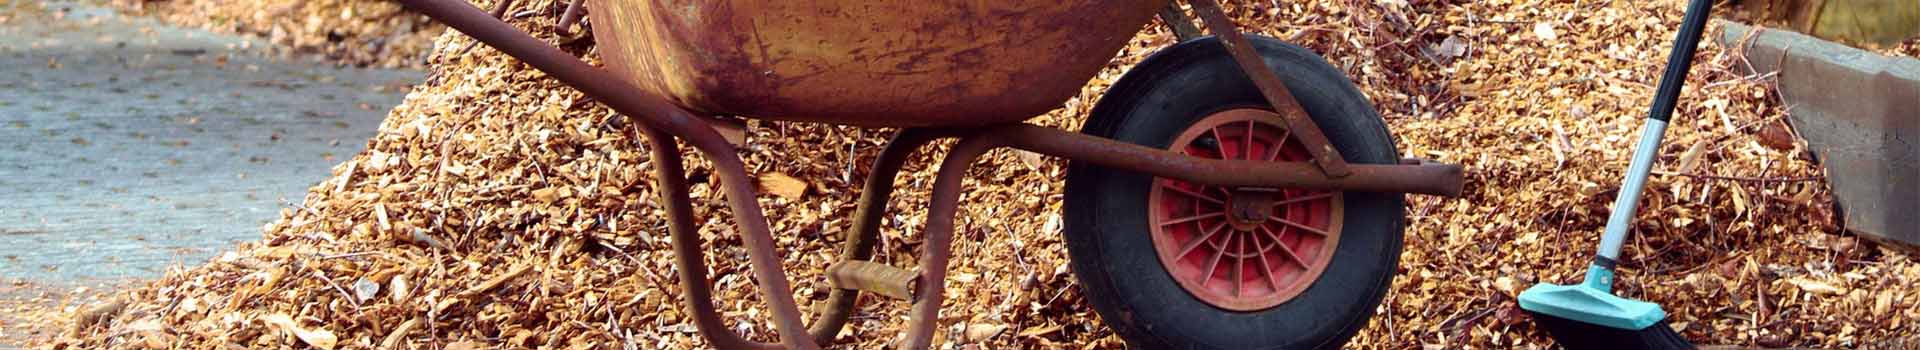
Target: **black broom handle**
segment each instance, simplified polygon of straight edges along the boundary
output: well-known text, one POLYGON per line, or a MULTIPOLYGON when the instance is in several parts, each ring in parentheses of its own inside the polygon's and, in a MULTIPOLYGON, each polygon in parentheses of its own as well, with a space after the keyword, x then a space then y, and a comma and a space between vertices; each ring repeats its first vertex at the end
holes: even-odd
POLYGON ((1610 288, 1612 278, 1595 274, 1601 272, 1610 277, 1610 271, 1626 238, 1646 179, 1657 157, 1666 126, 1675 108, 1699 42, 1702 36, 1714 0, 1691 0, 1685 15, 1642 132, 1641 139, 1634 152, 1629 168, 1602 236, 1601 244, 1595 262, 1598 269, 1590 269, 1589 279, 1598 282, 1600 286, 1610 288))
POLYGON ((1702 38, 1704 30, 1710 16, 1713 0, 1691 0, 1685 14, 1678 34, 1660 83, 1648 117, 1663 122, 1669 121, 1675 108, 1699 42, 1702 38))

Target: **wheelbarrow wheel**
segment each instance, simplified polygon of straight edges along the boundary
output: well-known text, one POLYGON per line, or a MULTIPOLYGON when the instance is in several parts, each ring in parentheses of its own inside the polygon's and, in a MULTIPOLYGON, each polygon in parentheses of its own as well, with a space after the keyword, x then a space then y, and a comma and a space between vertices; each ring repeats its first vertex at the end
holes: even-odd
MULTIPOLYGON (((1401 194, 1206 186, 1076 162, 1071 164, 1066 183, 1065 234, 1073 267, 1091 303, 1107 324, 1134 347, 1152 349, 1303 349, 1338 348, 1364 326, 1385 293, 1400 256, 1405 213, 1401 194)), ((1096 105, 1082 133, 1203 157, 1296 162, 1311 161, 1311 154, 1291 134, 1216 38, 1203 38, 1169 47, 1130 70, 1096 105)), ((1250 36, 1254 47, 1283 78, 1293 95, 1349 163, 1392 164, 1399 158, 1386 127, 1365 96, 1339 71, 1309 50, 1270 38, 1250 36)))

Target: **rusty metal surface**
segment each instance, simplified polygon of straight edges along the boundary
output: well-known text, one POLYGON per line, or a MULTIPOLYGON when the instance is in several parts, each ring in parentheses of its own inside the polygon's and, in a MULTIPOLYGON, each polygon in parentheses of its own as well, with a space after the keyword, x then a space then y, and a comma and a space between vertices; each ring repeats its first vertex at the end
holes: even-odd
POLYGON ((827 281, 836 288, 866 291, 898 300, 913 300, 916 294, 918 275, 912 271, 874 262, 859 260, 843 260, 826 268, 827 281))
MULTIPOLYGON (((570 0, 561 18, 552 29, 559 35, 565 37, 571 37, 575 35, 573 28, 579 21, 583 13, 585 0, 570 0)), ((498 0, 495 5, 489 12, 492 17, 504 20, 509 16, 508 12, 516 1, 514 0, 498 0)))
POLYGON ((1199 28, 1192 23, 1192 20, 1179 5, 1177 1, 1168 1, 1157 13, 1157 17, 1166 24, 1178 42, 1183 42, 1200 37, 1202 33, 1199 28))
POLYGON ((1211 185, 1292 188, 1428 194, 1452 197, 1458 196, 1464 183, 1464 169, 1456 164, 1425 163, 1412 165, 1394 164, 1348 164, 1350 175, 1336 178, 1324 174, 1314 165, 1304 162, 1275 162, 1205 159, 1178 153, 1049 128, 1023 124, 1010 124, 984 129, 979 133, 996 136, 1005 146, 1078 161, 1085 161, 1105 167, 1116 168, 1211 185))
POLYGON ((560 35, 569 37, 574 35, 572 30, 581 18, 585 0, 571 0, 563 14, 562 18, 557 22, 554 28, 555 32, 560 35))
POLYGON ((1326 138, 1316 124, 1292 95, 1279 76, 1254 49, 1214 0, 1188 0, 1204 23, 1215 34, 1268 102, 1286 123, 1288 128, 1313 156, 1313 163, 1325 174, 1334 177, 1347 176, 1350 172, 1344 159, 1326 138))
POLYGON ((888 127, 941 126, 976 126, 1023 120, 1055 108, 1076 93, 1145 24, 1165 0, 1121 0, 920 2, 831 0, 625 1, 593 0, 588 10, 599 51, 610 69, 646 91, 696 111, 785 120, 888 127))
POLYGON ((965 174, 979 155, 996 148, 1009 147, 1112 167, 1207 184, 1264 187, 1283 187, 1439 194, 1457 196, 1463 181, 1462 167, 1455 165, 1388 165, 1354 164, 1351 175, 1336 179, 1330 178, 1312 165, 1301 163, 1202 159, 1177 153, 1049 128, 1016 123, 955 132, 964 136, 940 162, 929 204, 920 270, 919 293, 909 313, 911 320, 903 348, 924 349, 929 348, 939 315, 939 309, 943 296, 956 210, 965 174))
POLYGON ((1920 246, 1920 200, 1920 58, 1883 56, 1788 31, 1767 30, 1746 41, 1750 26, 1725 22, 1719 41, 1729 47, 1747 42, 1745 53, 1757 74, 1777 72, 1780 92, 1787 105, 1793 128, 1808 144, 1826 170, 1828 181, 1839 202, 1847 231, 1920 246))
POLYGON ((671 136, 656 128, 642 128, 649 143, 650 161, 653 165, 657 205, 667 209, 670 241, 675 254, 675 264, 682 291, 682 300, 693 316, 696 330, 716 348, 725 349, 774 349, 778 346, 747 341, 731 331, 725 324, 713 303, 712 288, 709 284, 701 239, 695 226, 684 168, 676 143, 671 136))
MULTIPOLYGON (((829 271, 837 286, 810 335, 790 336, 782 329, 783 345, 748 342, 727 330, 713 306, 710 286, 706 282, 703 251, 693 225, 678 154, 664 151, 653 153, 663 203, 667 208, 685 295, 700 332, 721 349, 799 348, 830 343, 832 339, 819 334, 836 334, 853 311, 857 294, 850 288, 860 288, 914 301, 904 345, 908 350, 929 348, 944 292, 961 184, 972 162, 991 149, 1009 147, 1092 162, 1106 166, 1145 172, 1210 184, 1279 187, 1332 188, 1457 194, 1462 180, 1458 165, 1354 165, 1352 176, 1331 180, 1306 163, 1210 160, 1053 129, 1022 124, 1010 124, 986 128, 931 130, 910 129, 895 138, 869 178, 854 228, 836 271, 870 253, 880 213, 892 188, 891 178, 914 150, 936 138, 963 137, 940 163, 928 209, 921 264, 911 281, 901 281, 898 268, 886 267, 884 273, 829 271)), ((727 201, 741 217, 739 223, 757 279, 766 285, 761 290, 776 307, 792 302, 790 290, 785 288, 783 271, 764 268, 763 261, 777 262, 779 255, 772 246, 765 218, 758 214, 751 186, 731 184, 747 177, 736 155, 707 153, 720 165, 715 168, 728 192, 727 201)), ((776 324, 800 323, 799 315, 774 314, 776 324)), ((649 140, 671 140, 669 136, 649 128, 649 140)), ((672 141, 653 141, 657 150, 674 150, 672 141)))
MULTIPOLYGON (((844 231, 839 261, 869 260, 872 256, 873 248, 880 238, 880 228, 885 215, 888 202, 893 191, 895 178, 911 155, 925 144, 940 137, 939 132, 925 129, 906 129, 896 133, 876 158, 861 190, 851 229, 844 231)), ((823 345, 831 343, 851 317, 856 308, 860 290, 836 288, 831 290, 827 299, 815 304, 818 318, 810 327, 810 334, 823 345)))
POLYGON ((917 296, 908 313, 914 322, 909 325, 903 349, 926 349, 930 347, 934 332, 938 328, 939 310, 943 301, 948 263, 951 257, 951 244, 954 228, 955 214, 961 194, 961 185, 972 162, 985 152, 1002 146, 1007 135, 984 137, 978 134, 960 140, 942 160, 937 172, 926 218, 920 273, 920 287, 924 292, 917 296))
MULTIPOLYGON (((815 330, 805 328, 767 221, 756 200, 755 186, 734 146, 716 131, 711 121, 535 39, 461 0, 400 0, 405 4, 563 81, 617 111, 638 120, 651 145, 660 202, 668 209, 669 225, 686 300, 699 331, 719 349, 814 349, 833 340, 814 333, 835 334, 853 308, 854 293, 837 288, 815 330), (703 250, 694 228, 684 169, 674 139, 682 138, 710 161, 747 251, 752 273, 762 297, 768 303, 780 344, 746 341, 726 328, 712 303, 711 287, 706 281, 703 250)), ((1333 179, 1311 164, 1292 162, 1233 161, 1206 159, 1049 128, 1013 123, 975 129, 958 128, 902 131, 876 166, 875 175, 886 179, 868 179, 868 189, 891 188, 891 176, 911 152, 933 138, 962 137, 940 164, 928 210, 923 250, 911 320, 904 345, 910 349, 927 349, 938 323, 960 187, 971 162, 990 149, 1012 147, 1119 168, 1213 185, 1355 190, 1458 195, 1464 178, 1458 165, 1351 165, 1352 175, 1333 179)), ((871 238, 889 193, 871 190, 863 198, 854 237, 871 238)), ((843 258, 870 254, 872 239, 860 239, 843 248, 843 258)))
MULTIPOLYGON (((731 210, 740 224, 742 239, 749 252, 749 264, 772 314, 782 343, 778 346, 790 349, 818 349, 818 345, 807 332, 796 304, 764 215, 754 198, 753 179, 747 172, 734 147, 705 120, 657 96, 646 93, 621 80, 609 78, 609 74, 524 33, 466 2, 457 0, 400 0, 404 5, 429 16, 510 55, 591 96, 612 108, 641 122, 651 139, 670 140, 674 137, 684 138, 711 161, 731 210)), ((697 325, 718 347, 763 349, 777 345, 745 342, 712 320, 696 317, 697 325)), ((684 177, 668 176, 681 165, 656 160, 662 188, 673 188, 673 180, 684 186, 684 177)), ((684 191, 661 190, 664 196, 677 191, 682 197, 665 199, 669 204, 689 201, 684 191)), ((699 248, 676 249, 683 256, 699 248)), ((698 315, 700 304, 689 297, 690 302, 698 315)), ((653 155, 661 156, 670 152, 660 151, 653 155)), ((664 151, 676 148, 655 146, 664 151)), ((690 212, 680 218, 689 221, 690 212)))
MULTIPOLYGON (((643 128, 652 150, 650 156, 655 168, 655 185, 659 190, 658 204, 667 209, 669 228, 683 300, 693 317, 697 331, 718 349, 794 349, 796 343, 776 344, 749 341, 732 332, 725 324, 714 303, 712 288, 708 280, 702 243, 696 229, 682 161, 672 136, 657 129, 643 128)), ((867 180, 853 226, 842 245, 841 263, 862 262, 871 256, 887 202, 893 189, 893 179, 910 154, 928 142, 946 135, 939 131, 909 129, 900 131, 881 154, 867 180)), ((802 340, 811 339, 813 344, 820 346, 830 345, 856 309, 859 290, 835 288, 824 302, 818 303, 817 318, 802 340)), ((897 273, 864 280, 876 280, 881 288, 904 293, 879 293, 908 300, 918 295, 918 275, 909 272, 907 281, 901 281, 897 273)), ((745 235, 762 235, 768 232, 765 220, 743 220, 738 220, 745 235)), ((750 259, 779 259, 770 248, 749 246, 750 259)), ((730 193, 726 200, 733 206, 756 205, 751 196, 737 196, 730 193)), ((790 318, 775 313, 776 323, 799 322, 797 314, 790 318)), ((853 272, 840 276, 860 278, 865 273, 853 272)))

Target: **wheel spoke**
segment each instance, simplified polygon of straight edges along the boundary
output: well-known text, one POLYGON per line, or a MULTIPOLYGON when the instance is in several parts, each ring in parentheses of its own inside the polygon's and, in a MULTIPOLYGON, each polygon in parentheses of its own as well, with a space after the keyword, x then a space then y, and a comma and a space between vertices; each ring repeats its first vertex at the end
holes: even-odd
POLYGON ((1184 257, 1202 244, 1205 243, 1212 237, 1228 225, 1225 221, 1217 224, 1211 229, 1206 230, 1202 235, 1186 243, 1178 254, 1174 256, 1175 260, 1184 257))
POLYGON ((1170 190, 1175 193, 1182 194, 1198 200, 1220 205, 1225 205, 1225 202, 1212 196, 1175 186, 1170 183, 1163 182, 1161 186, 1166 189, 1170 190))
MULTIPOLYGON (((1240 296, 1243 288, 1243 279, 1242 275, 1245 268, 1246 257, 1242 254, 1235 254, 1235 266, 1230 275, 1232 279, 1233 283, 1234 296, 1240 296)), ((1229 251, 1244 252, 1247 248, 1247 235, 1242 234, 1233 236, 1240 238, 1234 241, 1238 246, 1238 249, 1229 251)))
POLYGON ((1272 206, 1277 207, 1295 204, 1315 200, 1329 198, 1335 194, 1331 192, 1322 193, 1297 197, 1287 199, 1270 203, 1272 206))
MULTIPOLYGON (((1155 177, 1146 189, 1152 194, 1150 228, 1155 252, 1163 269, 1175 277, 1180 287, 1197 299, 1218 308, 1236 311, 1260 311, 1294 299, 1301 290, 1314 284, 1330 264, 1342 229, 1339 218, 1344 191, 1296 188, 1246 189, 1155 177)), ((1314 162, 1309 145, 1294 140, 1293 130, 1269 112, 1242 109, 1213 113, 1181 130, 1167 149, 1186 156, 1235 162, 1314 162)))
POLYGON ((1215 250, 1206 267, 1202 270, 1204 274, 1201 277, 1202 281, 1200 286, 1205 287, 1212 279, 1212 273, 1216 268, 1223 257, 1227 255, 1227 251, 1221 247, 1217 246, 1214 246, 1215 250))
POLYGON ((1209 127, 1209 131, 1217 146, 1215 150, 1219 159, 1227 159, 1225 140, 1221 135, 1218 126, 1209 127))
POLYGON ((1304 269, 1310 266, 1293 251, 1281 241, 1279 234, 1263 226, 1259 226, 1259 230, 1267 234, 1267 236, 1275 242, 1277 248, 1290 260, 1304 269))
POLYGON ((1253 160, 1251 153, 1254 151, 1253 142, 1255 130, 1255 124, 1253 120, 1250 119, 1246 121, 1246 126, 1244 138, 1244 142, 1241 147, 1241 159, 1246 160, 1253 160))
POLYGON ((1282 149, 1284 149, 1288 138, 1290 137, 1291 129, 1283 129, 1281 137, 1277 139, 1276 143, 1268 150, 1265 160, 1270 161, 1277 161, 1282 149))
MULTIPOLYGON (((1277 293, 1282 287, 1279 283, 1275 274, 1272 270, 1273 268, 1268 260, 1265 256, 1265 252, 1269 246, 1260 246, 1255 256, 1259 263, 1259 269, 1271 288, 1277 293)), ((1277 240, 1273 240, 1272 244, 1276 246, 1282 245, 1277 240)))
POLYGON ((1229 198, 1233 194, 1232 191, 1223 186, 1208 186, 1208 189, 1216 191, 1229 198))
POLYGON ((1161 222, 1160 225, 1165 226, 1170 225, 1174 225, 1189 222, 1218 217, 1222 216, 1223 212, 1212 212, 1208 213, 1202 214, 1179 218, 1161 222))
POLYGON ((1324 230, 1308 226, 1274 216, 1270 216, 1267 218, 1271 221, 1275 221, 1283 224, 1289 226, 1321 236, 1325 237, 1330 235, 1330 233, 1324 230))

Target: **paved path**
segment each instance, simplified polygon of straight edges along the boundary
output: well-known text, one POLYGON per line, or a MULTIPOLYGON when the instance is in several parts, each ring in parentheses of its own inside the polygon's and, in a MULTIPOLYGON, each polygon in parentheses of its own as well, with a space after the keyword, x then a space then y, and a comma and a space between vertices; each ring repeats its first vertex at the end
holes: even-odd
POLYGON ((162 26, 146 19, 120 17, 102 7, 66 1, 0 0, 0 69, 0 284, 56 290, 158 276, 169 265, 195 265, 239 242, 259 238, 261 226, 291 204, 300 202, 307 188, 327 177, 331 166, 361 150, 386 113, 421 75, 411 71, 348 69, 271 58, 258 54, 261 41, 162 26))

